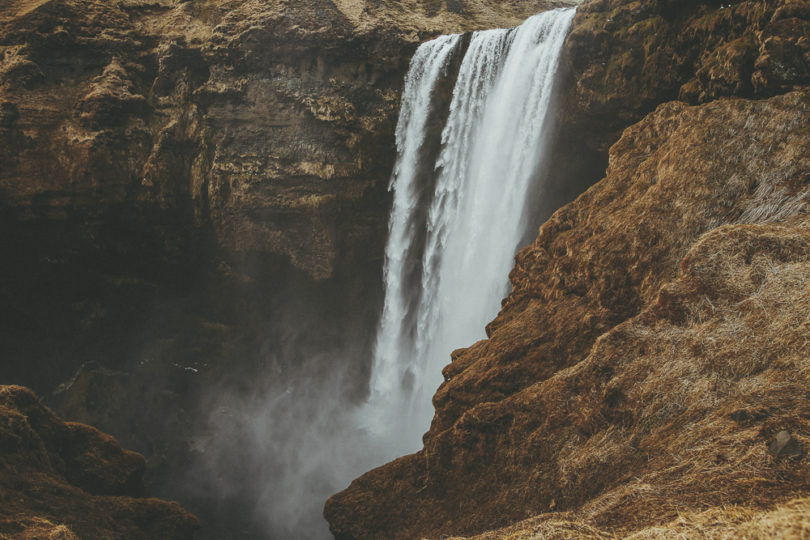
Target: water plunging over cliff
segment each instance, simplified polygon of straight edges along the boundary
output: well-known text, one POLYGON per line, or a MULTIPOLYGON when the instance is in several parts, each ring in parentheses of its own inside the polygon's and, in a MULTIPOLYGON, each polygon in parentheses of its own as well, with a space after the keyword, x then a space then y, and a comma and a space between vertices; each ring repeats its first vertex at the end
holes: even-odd
POLYGON ((485 337, 484 326, 498 313, 499 303, 508 291, 508 274, 526 224, 525 205, 543 155, 544 142, 551 121, 549 112, 560 52, 575 10, 561 9, 538 14, 515 29, 474 32, 460 67, 435 166, 425 169, 427 128, 430 115, 435 114, 433 94, 459 44, 459 36, 444 36, 420 46, 410 65, 397 132, 398 158, 391 182, 394 198, 385 263, 385 303, 377 340, 368 403, 363 412, 368 429, 381 440, 389 457, 416 449, 432 415, 431 397, 441 381, 441 369, 448 361, 451 351, 485 337))

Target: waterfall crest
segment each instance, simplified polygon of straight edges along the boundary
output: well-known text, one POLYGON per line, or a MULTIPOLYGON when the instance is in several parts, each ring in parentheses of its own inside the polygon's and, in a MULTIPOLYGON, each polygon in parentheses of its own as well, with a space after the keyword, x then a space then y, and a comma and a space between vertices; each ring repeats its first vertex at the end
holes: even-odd
POLYGON ((441 371, 453 349, 471 344, 484 336, 484 327, 497 313, 501 300, 508 291, 508 273, 526 224, 525 204, 544 152, 554 80, 563 43, 575 9, 559 9, 536 15, 515 29, 474 32, 460 67, 447 119, 442 132, 440 153, 428 182, 417 171, 424 170, 426 128, 433 105, 433 93, 460 41, 460 36, 443 36, 420 47, 412 60, 403 97, 397 133, 398 159, 390 182, 394 195, 384 270, 385 294, 383 313, 377 337, 368 402, 362 412, 364 425, 383 447, 386 458, 416 450, 432 416, 431 397, 441 382, 441 371))

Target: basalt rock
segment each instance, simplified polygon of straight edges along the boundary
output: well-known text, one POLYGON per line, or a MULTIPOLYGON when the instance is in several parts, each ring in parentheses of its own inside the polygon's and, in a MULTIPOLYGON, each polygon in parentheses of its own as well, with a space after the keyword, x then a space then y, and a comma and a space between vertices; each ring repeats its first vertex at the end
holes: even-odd
POLYGON ((69 540, 78 538, 189 539, 198 527, 196 518, 174 503, 144 497, 142 478, 144 463, 142 456, 122 449, 113 438, 85 425, 62 421, 40 403, 33 393, 23 387, 1 386, 0 391, 0 494, 0 538, 51 538, 69 540))
POLYGON ((767 445, 785 429, 804 447, 809 436, 807 323, 810 307, 806 283, 810 273, 809 206, 810 92, 803 90, 764 100, 720 99, 698 107, 672 101, 627 130, 612 148, 606 177, 544 224, 536 241, 519 253, 510 276, 513 288, 497 318, 487 327, 488 339, 455 352, 433 401, 437 411, 421 451, 365 474, 327 502, 325 513, 337 538, 408 538, 477 533, 546 512, 563 512, 578 527, 621 534, 668 523, 682 511, 731 504, 762 508, 810 491, 807 459, 775 460, 767 445))

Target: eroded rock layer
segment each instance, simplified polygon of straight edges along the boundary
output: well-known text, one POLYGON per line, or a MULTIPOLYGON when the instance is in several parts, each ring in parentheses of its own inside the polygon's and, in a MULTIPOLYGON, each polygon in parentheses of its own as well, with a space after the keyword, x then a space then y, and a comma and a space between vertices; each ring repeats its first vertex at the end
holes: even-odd
POLYGON ((627 531, 668 522, 681 510, 728 504, 763 506, 809 492, 810 470, 803 450, 790 457, 774 452, 773 440, 784 430, 804 450, 810 442, 810 411, 807 407, 810 246, 808 203, 810 196, 810 92, 803 90, 765 100, 721 99, 699 107, 670 102, 627 130, 611 150, 606 177, 544 224, 536 241, 518 255, 510 278, 514 287, 498 317, 487 327, 489 338, 455 353, 434 400, 436 414, 421 451, 366 474, 327 503, 326 514, 338 538, 405 538, 475 533, 551 510, 570 512, 588 526, 627 531))

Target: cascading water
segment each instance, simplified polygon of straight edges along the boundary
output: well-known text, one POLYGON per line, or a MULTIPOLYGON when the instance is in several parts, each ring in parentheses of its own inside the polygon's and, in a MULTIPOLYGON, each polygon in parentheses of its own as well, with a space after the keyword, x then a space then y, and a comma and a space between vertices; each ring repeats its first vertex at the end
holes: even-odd
MULTIPOLYGON (((440 37, 421 46, 413 56, 405 86, 397 131, 398 158, 391 181, 394 197, 385 264, 385 302, 377 338, 368 402, 356 408, 345 390, 357 372, 347 368, 351 354, 340 351, 328 357, 304 358, 298 346, 295 316, 291 321, 291 344, 273 344, 273 355, 296 359, 296 372, 257 384, 258 391, 243 395, 226 392, 211 400, 213 442, 201 441, 200 473, 191 476, 204 479, 199 492, 225 493, 235 501, 257 500, 256 523, 271 538, 298 539, 330 538, 326 522, 319 518, 325 498, 371 467, 416 449, 432 415, 431 398, 441 380, 441 370, 453 348, 468 345, 483 336, 483 327, 495 314, 508 286, 507 275, 524 228, 523 208, 542 153, 554 77, 561 47, 574 10, 559 10, 537 15, 516 29, 476 32, 468 41, 457 35, 440 37), (456 78, 451 100, 447 92, 456 78)), ((240 537, 257 537, 253 524, 247 524, 240 537)))
POLYGON ((497 314, 499 303, 508 290, 508 272, 525 227, 525 204, 543 155, 550 116, 549 112, 560 52, 574 14, 574 9, 559 9, 536 15, 515 29, 475 32, 462 60, 432 177, 427 180, 423 176, 428 118, 433 112, 433 93, 459 43, 459 36, 444 36, 422 45, 414 56, 406 82, 397 132, 398 160, 390 183, 395 195, 385 261, 385 304, 376 344, 368 404, 362 410, 363 422, 387 458, 416 449, 432 415, 431 397, 441 381, 441 370, 452 350, 483 338, 484 325, 497 314))

